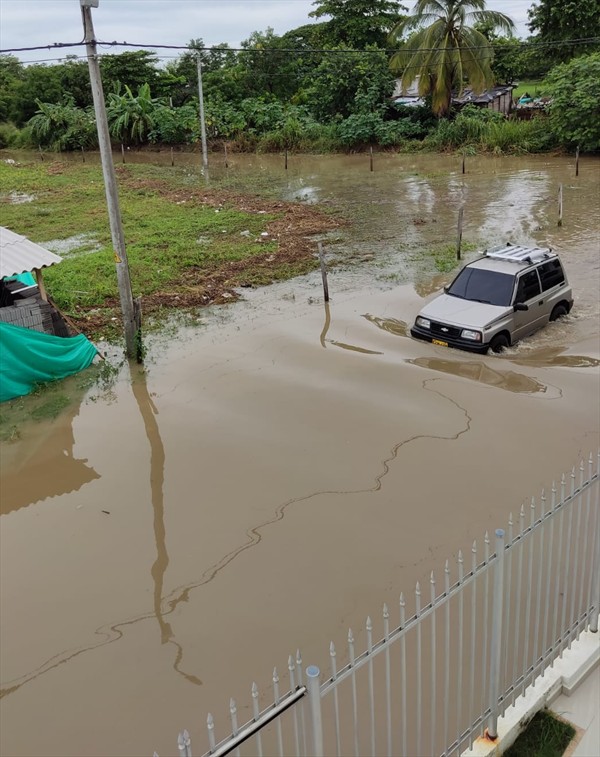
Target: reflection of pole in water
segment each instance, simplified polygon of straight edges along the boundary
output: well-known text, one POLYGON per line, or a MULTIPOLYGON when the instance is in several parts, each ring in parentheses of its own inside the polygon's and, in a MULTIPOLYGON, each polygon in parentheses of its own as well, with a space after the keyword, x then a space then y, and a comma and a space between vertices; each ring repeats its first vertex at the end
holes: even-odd
MULTIPOLYGON (((165 453, 156 418, 158 411, 149 394, 144 370, 140 368, 132 376, 132 390, 138 404, 151 450, 150 471, 151 494, 154 517, 154 530, 157 553, 157 557, 151 568, 151 573, 154 584, 154 611, 160 630, 162 645, 170 641, 177 649, 176 659, 172 667, 192 683, 200 686, 202 682, 197 676, 185 672, 179 667, 183 657, 183 649, 175 639, 171 625, 165 621, 162 606, 162 600, 164 577, 169 561, 166 545, 166 531, 164 521, 164 479, 165 453)), ((178 601, 170 604, 168 613, 172 612, 178 601)))
POLYGON ((161 643, 166 643, 172 636, 171 626, 164 619, 162 615, 161 604, 164 577, 169 561, 166 545, 166 534, 164 522, 164 498, 163 491, 165 454, 156 419, 157 410, 149 394, 146 381, 146 375, 144 371, 139 371, 132 383, 132 389, 142 416, 146 433, 150 446, 151 453, 150 464, 150 475, 151 495, 154 517, 154 530, 157 552, 157 557, 151 569, 151 573, 154 583, 154 610, 161 632, 161 643))
POLYGON ((325 319, 322 331, 320 337, 320 341, 323 348, 326 348, 326 343, 325 345, 326 338, 330 325, 331 320, 329 303, 325 301, 324 305, 325 311, 325 319))

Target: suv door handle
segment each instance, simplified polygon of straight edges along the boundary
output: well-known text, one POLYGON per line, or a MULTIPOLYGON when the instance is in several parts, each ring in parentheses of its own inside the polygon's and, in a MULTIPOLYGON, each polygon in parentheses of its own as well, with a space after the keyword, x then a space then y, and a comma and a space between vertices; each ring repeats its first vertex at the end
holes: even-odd
POLYGON ((538 302, 539 307, 540 306, 544 304, 544 301, 542 300, 538 302))

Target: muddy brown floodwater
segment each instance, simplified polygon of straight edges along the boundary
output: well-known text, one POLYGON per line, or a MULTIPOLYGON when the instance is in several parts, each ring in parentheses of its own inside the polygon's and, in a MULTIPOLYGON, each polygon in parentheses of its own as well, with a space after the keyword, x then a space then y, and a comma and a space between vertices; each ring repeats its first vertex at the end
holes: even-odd
POLYGON ((148 339, 146 370, 123 368, 108 391, 95 386, 54 420, 22 425, 20 439, 2 444, 0 751, 4 757, 175 754, 177 732, 187 726, 198 754, 205 750, 205 717, 211 711, 224 731, 231 695, 239 702, 241 722, 251 715, 251 681, 268 691, 273 665, 285 671, 288 655, 300 647, 305 664, 326 666, 330 639, 342 647, 349 627, 362 628, 367 615, 378 616, 383 602, 396 607, 399 594, 488 530, 504 526, 510 513, 599 445, 599 240, 598 161, 583 160, 576 180, 572 160, 563 157, 468 159, 464 178, 456 157, 377 156, 372 174, 366 157, 292 157, 287 175, 279 158, 233 156, 228 172, 216 165, 210 179, 224 186, 261 185, 285 198, 326 204, 355 221, 325 247, 339 262, 328 278, 333 300, 324 307, 318 273, 245 294, 241 302, 201 312, 198 327, 174 327, 148 339), (422 263, 422 249, 452 239, 457 207, 465 201, 465 239, 480 243, 511 241, 548 243, 561 251, 577 297, 574 312, 500 357, 463 354, 411 340, 406 331, 423 300, 447 279, 422 263), (556 227, 556 192, 564 184, 565 222, 556 227))

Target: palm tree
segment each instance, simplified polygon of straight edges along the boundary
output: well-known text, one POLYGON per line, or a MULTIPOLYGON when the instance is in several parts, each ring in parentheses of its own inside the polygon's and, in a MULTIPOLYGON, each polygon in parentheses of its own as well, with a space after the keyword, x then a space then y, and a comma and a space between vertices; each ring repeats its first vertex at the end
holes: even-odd
POLYGON ((402 74, 402 86, 407 87, 418 77, 419 95, 432 94, 432 110, 440 117, 448 113, 453 88, 461 91, 466 80, 475 92, 481 92, 494 83, 490 65, 492 57, 492 49, 487 38, 470 24, 484 24, 512 35, 514 22, 502 12, 485 10, 485 0, 418 0, 411 14, 398 22, 390 34, 391 41, 398 41, 405 32, 414 32, 390 60, 392 70, 402 74))

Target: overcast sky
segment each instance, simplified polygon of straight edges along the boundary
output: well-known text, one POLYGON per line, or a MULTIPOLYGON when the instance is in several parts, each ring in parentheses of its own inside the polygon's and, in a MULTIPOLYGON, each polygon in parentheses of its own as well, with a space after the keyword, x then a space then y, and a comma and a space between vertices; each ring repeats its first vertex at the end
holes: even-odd
MULTIPOLYGON (((99 7, 92 11, 97 40, 139 43, 151 48, 152 44, 186 45, 192 38, 202 38, 206 46, 225 42, 235 48, 254 31, 263 31, 271 26, 278 35, 312 21, 308 15, 313 8, 312 0, 99 0, 99 7)), ((79 42, 82 38, 82 24, 78 0, 0 0, 0 49, 46 46, 59 42, 79 42)), ((511 17, 517 26, 517 36, 527 37, 527 9, 533 4, 528 0, 488 0, 487 7, 494 10, 500 10, 511 17)), ((84 54, 84 47, 78 47, 60 51, 55 50, 27 51, 13 53, 23 62, 55 61, 68 54, 84 54)), ((157 51, 162 59, 177 56, 177 51, 157 51)), ((413 8, 413 0, 404 0, 404 5, 413 8)), ((122 52, 124 48, 113 48, 109 52, 122 52)))

